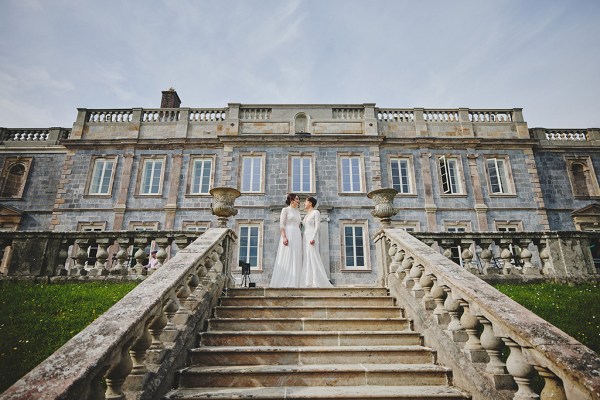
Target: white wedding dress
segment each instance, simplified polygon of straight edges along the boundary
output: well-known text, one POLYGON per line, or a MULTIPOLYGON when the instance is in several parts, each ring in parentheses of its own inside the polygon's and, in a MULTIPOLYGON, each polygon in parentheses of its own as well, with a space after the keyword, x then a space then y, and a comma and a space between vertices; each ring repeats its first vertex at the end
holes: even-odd
POLYGON ((270 287, 303 287, 302 264, 302 236, 300 228, 301 217, 298 209, 288 206, 282 210, 280 218, 280 229, 285 228, 286 235, 288 240, 288 246, 283 245, 283 238, 280 237, 279 244, 272 275, 270 287))
POLYGON ((303 221, 304 229, 304 235, 303 242, 304 246, 303 263, 303 287, 309 287, 326 288, 333 287, 328 278, 322 261, 319 252, 318 236, 320 223, 320 212, 314 209, 305 216, 303 221), (315 241, 313 245, 310 244, 311 239, 315 241))

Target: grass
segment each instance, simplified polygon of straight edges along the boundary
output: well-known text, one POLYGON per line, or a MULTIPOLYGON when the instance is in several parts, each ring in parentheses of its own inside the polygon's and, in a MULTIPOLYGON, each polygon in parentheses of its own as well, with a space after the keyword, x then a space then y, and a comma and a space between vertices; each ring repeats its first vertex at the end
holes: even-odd
POLYGON ((597 353, 600 353, 600 287, 596 284, 587 284, 572 286, 550 283, 539 283, 537 284, 500 284, 494 285, 497 289, 533 312, 573 337, 597 353))
POLYGON ((37 285, 17 283, 1 284, 0 290, 0 394, 108 309, 136 286, 138 282, 110 283, 93 282, 44 285, 37 285))

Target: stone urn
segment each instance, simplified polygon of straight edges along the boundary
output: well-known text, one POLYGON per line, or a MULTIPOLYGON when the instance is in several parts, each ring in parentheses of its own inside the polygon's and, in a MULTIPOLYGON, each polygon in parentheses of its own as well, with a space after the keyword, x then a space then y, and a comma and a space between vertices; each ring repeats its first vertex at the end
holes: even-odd
POLYGON ((367 197, 375 201, 375 209, 371 211, 372 215, 380 219, 381 227, 383 228, 387 228, 391 227, 391 217, 397 214, 398 210, 393 207, 393 200, 398 191, 392 188, 384 188, 372 191, 367 194, 367 197))
POLYGON ((242 194, 237 189, 228 187, 217 187, 210 190, 210 193, 213 197, 213 201, 211 204, 211 214, 218 216, 218 227, 223 228, 227 228, 227 222, 229 217, 237 215, 238 211, 234 206, 235 199, 242 194))

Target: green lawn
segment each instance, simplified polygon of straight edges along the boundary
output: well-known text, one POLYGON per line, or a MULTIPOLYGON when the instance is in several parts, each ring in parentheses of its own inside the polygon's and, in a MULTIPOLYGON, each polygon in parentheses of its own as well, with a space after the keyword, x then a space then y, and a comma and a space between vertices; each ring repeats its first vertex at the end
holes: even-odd
POLYGON ((37 285, 14 283, 3 283, 0 287, 0 394, 26 373, 46 358, 119 300, 136 286, 138 282, 112 283, 99 283, 95 282, 43 285, 37 285))
POLYGON ((596 284, 589 284, 572 286, 550 283, 542 283, 538 284, 498 284, 494 286, 500 291, 565 332, 596 352, 600 354, 600 287, 596 284))

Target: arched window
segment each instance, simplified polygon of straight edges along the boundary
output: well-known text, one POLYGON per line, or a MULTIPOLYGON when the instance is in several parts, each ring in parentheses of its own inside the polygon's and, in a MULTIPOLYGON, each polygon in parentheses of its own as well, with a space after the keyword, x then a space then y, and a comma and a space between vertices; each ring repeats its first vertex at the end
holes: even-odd
POLYGON ((573 190, 575 196, 589 196, 589 190, 587 182, 586 174, 584 164, 574 162, 571 166, 571 171, 573 179, 573 190))
POLYGON ((21 162, 10 165, 6 174, 0 197, 21 197, 26 178, 27 167, 21 162))

